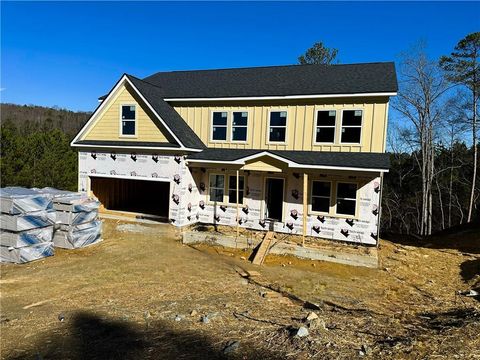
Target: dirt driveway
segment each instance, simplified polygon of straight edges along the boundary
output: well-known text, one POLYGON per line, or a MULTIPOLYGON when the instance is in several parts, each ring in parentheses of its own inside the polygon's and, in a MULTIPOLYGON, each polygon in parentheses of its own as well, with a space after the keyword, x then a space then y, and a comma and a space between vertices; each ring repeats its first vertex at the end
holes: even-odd
MULTIPOLYGON (((459 358, 480 358, 480 303, 473 299, 455 296, 455 291, 468 289, 479 280, 480 258, 472 251, 425 247, 419 248, 383 242, 380 251, 381 269, 358 268, 330 263, 297 260, 293 258, 269 256, 265 266, 258 268, 243 260, 247 253, 204 247, 192 248, 180 244, 171 226, 138 224, 106 220, 103 243, 92 247, 73 251, 57 250, 54 257, 21 266, 1 265, 1 359, 243 359, 292 358, 299 359, 412 358, 446 359, 459 358), (319 305, 315 312, 319 318, 307 323, 303 320, 311 310, 305 308, 303 300, 319 305), (250 281, 239 276, 241 269, 255 269, 262 274, 250 281), (301 325, 310 331, 306 337, 293 336, 301 325)), ((479 233, 465 233, 462 238, 475 238, 479 233)))

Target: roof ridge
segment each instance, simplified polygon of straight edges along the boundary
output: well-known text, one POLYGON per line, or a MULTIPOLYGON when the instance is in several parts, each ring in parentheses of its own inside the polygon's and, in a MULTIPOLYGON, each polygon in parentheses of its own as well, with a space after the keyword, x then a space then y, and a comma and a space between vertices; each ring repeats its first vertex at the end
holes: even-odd
POLYGON ((128 77, 130 77, 134 78, 134 79, 142 82, 157 88, 159 89, 163 89, 161 87, 149 82, 127 73, 124 74, 128 77))
POLYGON ((380 61, 376 62, 351 63, 339 64, 296 64, 278 65, 256 66, 247 66, 237 67, 223 68, 201 69, 179 70, 163 71, 159 71, 148 76, 143 79, 149 78, 158 74, 186 73, 193 72, 199 72, 220 71, 235 70, 258 69, 276 68, 287 67, 298 67, 305 66, 312 67, 316 66, 321 67, 336 67, 349 66, 362 65, 385 64, 394 64, 394 61, 380 61))

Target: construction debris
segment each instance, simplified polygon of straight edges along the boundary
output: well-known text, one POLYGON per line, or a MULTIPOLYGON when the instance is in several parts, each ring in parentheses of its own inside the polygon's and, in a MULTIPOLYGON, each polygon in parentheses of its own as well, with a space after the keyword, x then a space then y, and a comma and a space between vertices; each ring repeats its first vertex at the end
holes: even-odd
POLYGON ((263 262, 269 250, 270 250, 271 244, 274 239, 273 237, 274 233, 270 231, 268 231, 265 236, 263 240, 260 244, 257 250, 254 258, 252 262, 253 264, 257 265, 261 265, 263 262))

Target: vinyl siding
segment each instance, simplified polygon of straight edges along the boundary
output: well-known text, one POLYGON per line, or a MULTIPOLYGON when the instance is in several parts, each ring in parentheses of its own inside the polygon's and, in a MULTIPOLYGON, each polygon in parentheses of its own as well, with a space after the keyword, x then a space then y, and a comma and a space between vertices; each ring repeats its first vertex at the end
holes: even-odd
POLYGON ((131 90, 124 86, 119 91, 116 96, 112 98, 95 122, 80 140, 104 140, 156 142, 168 142, 165 129, 159 129, 152 119, 150 112, 141 102, 141 100, 133 96, 131 90), (136 104, 136 137, 129 136, 125 137, 120 135, 120 109, 122 104, 128 105, 132 104, 136 104))
POLYGON ((208 147, 219 148, 290 150, 324 151, 361 152, 385 152, 385 131, 387 119, 388 97, 369 98, 353 98, 269 101, 252 101, 212 103, 172 103, 175 109, 208 147), (363 120, 360 144, 340 144, 342 110, 363 110, 363 120), (331 144, 314 144, 314 137, 316 114, 317 110, 336 110, 336 121, 335 142, 331 144), (286 143, 268 143, 269 120, 269 111, 287 111, 287 128, 286 143), (248 121, 247 142, 237 143, 228 140, 231 133, 231 111, 248 111, 248 121), (211 118, 214 111, 229 111, 229 117, 226 142, 211 141, 211 118))

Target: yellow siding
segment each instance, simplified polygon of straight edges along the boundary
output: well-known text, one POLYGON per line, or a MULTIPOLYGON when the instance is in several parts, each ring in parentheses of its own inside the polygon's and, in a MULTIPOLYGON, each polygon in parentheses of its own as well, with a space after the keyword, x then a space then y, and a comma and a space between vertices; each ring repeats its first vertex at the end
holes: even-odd
POLYGON ((388 97, 366 97, 364 98, 350 98, 271 101, 253 101, 210 103, 172 103, 175 109, 208 147, 219 148, 256 149, 286 150, 329 151, 356 152, 385 152, 385 132, 387 117, 388 97), (248 122, 247 141, 242 143, 210 141, 212 111, 229 111, 229 126, 227 130, 228 136, 231 132, 231 111, 248 111, 248 122), (363 120, 360 145, 340 144, 341 126, 341 113, 342 109, 351 110, 363 110, 363 120), (335 140, 334 144, 314 144, 315 120, 317 110, 337 110, 337 115, 335 140), (287 111, 287 138, 285 144, 273 144, 268 142, 269 112, 278 110, 287 111))
POLYGON ((242 170, 260 171, 269 172, 280 172, 284 171, 285 165, 283 162, 266 157, 262 157, 258 159, 246 164, 242 168, 242 170))
POLYGON ((160 142, 168 142, 166 135, 168 130, 159 128, 152 119, 153 115, 145 105, 141 104, 141 100, 133 96, 134 91, 124 86, 109 102, 99 115, 97 119, 82 137, 81 140, 104 140, 127 141, 160 142), (122 104, 126 105, 131 104, 136 104, 136 136, 120 136, 120 108, 122 104))

